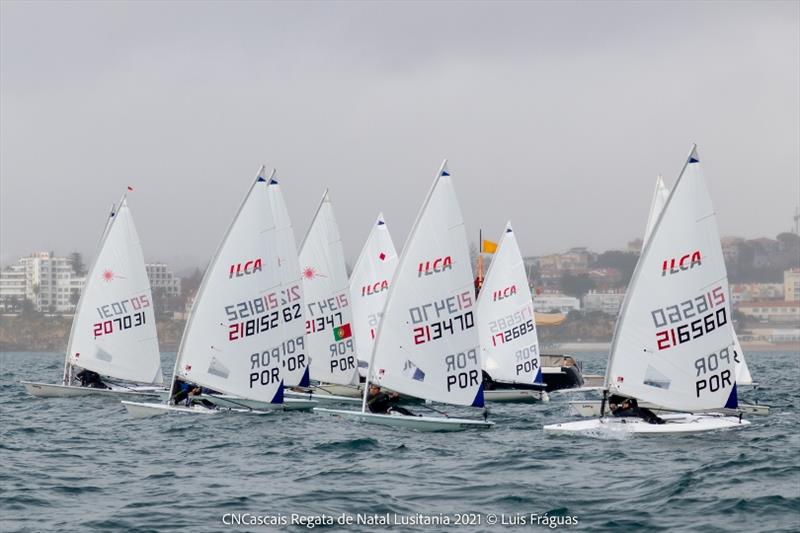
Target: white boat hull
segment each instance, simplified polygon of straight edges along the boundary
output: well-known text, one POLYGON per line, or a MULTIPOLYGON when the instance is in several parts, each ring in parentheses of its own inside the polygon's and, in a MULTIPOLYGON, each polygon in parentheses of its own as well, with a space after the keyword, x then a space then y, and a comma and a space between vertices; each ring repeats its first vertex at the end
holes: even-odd
POLYGON ((666 424, 651 424, 639 418, 621 418, 605 417, 543 426, 544 432, 548 434, 585 435, 612 435, 616 434, 665 435, 691 434, 717 430, 741 428, 751 424, 746 420, 741 420, 737 417, 713 415, 669 414, 665 414, 660 417, 665 420, 666 424))
MULTIPOLYGON (((254 402, 260 404, 258 408, 231 407, 219 408, 210 408, 200 405, 185 406, 181 405, 171 405, 163 403, 158 403, 123 401, 121 402, 131 417, 136 418, 150 417, 165 414, 217 414, 223 412, 231 412, 257 414, 264 414, 277 411, 309 411, 316 406, 316 402, 304 400, 287 400, 281 404, 271 404, 263 402, 254 402)), ((237 398, 237 403, 241 400, 237 398)))
POLYGON ((606 387, 587 387, 583 387, 569 388, 553 390, 548 393, 552 395, 554 394, 565 395, 563 394, 572 395, 578 393, 601 391, 606 387))
POLYGON ((87 387, 69 386, 58 384, 49 384, 36 382, 20 381, 25 387, 28 393, 39 398, 53 398, 74 397, 96 395, 118 397, 158 397, 166 390, 159 388, 150 386, 144 387, 137 387, 123 388, 119 387, 108 389, 103 389, 87 387))
POLYGON ((313 412, 351 419, 364 423, 428 432, 462 431, 468 429, 489 429, 494 426, 494 422, 470 419, 409 416, 398 414, 386 414, 364 413, 360 411, 355 411, 319 408, 315 408, 313 412))
POLYGON ((359 398, 363 396, 363 390, 362 386, 348 385, 342 385, 326 383, 321 383, 310 388, 310 390, 315 397, 320 397, 327 395, 338 397, 342 397, 359 398))
POLYGON ((206 407, 197 405, 191 406, 179 406, 160 403, 152 403, 125 401, 121 401, 122 404, 132 418, 142 418, 155 416, 172 413, 186 413, 211 415, 220 413, 221 411, 217 409, 210 409, 206 407))
MULTIPOLYGON (((571 412, 582 417, 599 417, 601 409, 601 400, 589 400, 585 401, 570 401, 569 403, 571 412)), ((745 414, 756 415, 769 415, 769 406, 764 405, 740 403, 737 409, 745 414)), ((642 402, 639 406, 656 411, 670 412, 670 411, 646 402, 642 402)), ((707 412, 730 413, 730 410, 711 410, 707 412)))
POLYGON ((584 384, 583 382, 583 387, 592 388, 603 388, 605 384, 605 376, 597 374, 583 374, 584 384))
POLYGON ((292 410, 310 410, 318 404, 316 398, 298 397, 288 397, 285 393, 284 398, 284 403, 278 404, 242 398, 230 395, 203 395, 196 398, 207 400, 222 408, 227 408, 236 409, 236 408, 268 411, 279 410, 289 411, 292 410))
POLYGON ((284 398, 289 399, 299 399, 310 400, 322 403, 339 403, 356 404, 360 405, 362 402, 362 396, 343 396, 328 394, 306 393, 291 391, 284 391, 284 398))
POLYGON ((549 402, 549 395, 544 391, 520 389, 501 389, 495 390, 484 391, 484 401, 489 402, 549 402))

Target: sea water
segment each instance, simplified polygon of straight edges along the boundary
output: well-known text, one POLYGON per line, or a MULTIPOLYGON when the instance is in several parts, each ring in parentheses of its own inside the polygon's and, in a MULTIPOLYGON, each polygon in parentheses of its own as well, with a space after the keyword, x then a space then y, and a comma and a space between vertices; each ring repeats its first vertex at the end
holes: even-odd
MULTIPOLYGON (((800 353, 748 352, 748 365, 761 388, 742 391, 741 397, 772 406, 769 417, 750 416, 751 426, 738 430, 677 437, 577 437, 544 435, 542 425, 571 419, 566 402, 575 396, 553 394, 550 404, 499 404, 489 407, 494 430, 453 433, 424 433, 366 425, 313 413, 225 414, 214 416, 174 415, 131 420, 118 400, 98 397, 36 399, 27 394, 19 379, 57 383, 63 370, 62 354, 2 353, 0 357, 0 531, 306 531, 313 529, 328 531, 526 531, 556 528, 601 531, 797 531, 800 523, 800 353)), ((587 373, 603 372, 605 353, 579 354, 587 373)), ((449 413, 481 417, 481 412, 444 407, 449 413)), ((173 354, 166 354, 163 367, 172 369, 173 354)), ((422 414, 432 414, 423 406, 411 407, 422 414)))

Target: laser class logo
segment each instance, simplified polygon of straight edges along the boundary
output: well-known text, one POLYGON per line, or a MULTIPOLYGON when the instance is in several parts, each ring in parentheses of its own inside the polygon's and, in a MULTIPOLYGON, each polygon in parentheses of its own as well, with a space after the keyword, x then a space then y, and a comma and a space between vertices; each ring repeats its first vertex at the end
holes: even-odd
POLYGON ((101 278, 104 282, 110 282, 116 279, 125 279, 124 277, 120 276, 110 269, 107 268, 102 271, 101 278))
POLYGON ((321 274, 313 267, 307 265, 302 272, 303 278, 310 281, 322 277, 326 277, 325 275, 321 274))

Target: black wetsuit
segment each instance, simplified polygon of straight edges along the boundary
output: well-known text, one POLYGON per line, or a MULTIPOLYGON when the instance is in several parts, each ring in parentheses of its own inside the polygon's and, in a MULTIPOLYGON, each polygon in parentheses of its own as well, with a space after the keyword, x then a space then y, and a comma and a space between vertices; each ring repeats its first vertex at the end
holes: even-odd
POLYGON ((101 381, 99 373, 84 369, 75 376, 80 382, 82 387, 86 387, 102 389, 108 389, 109 387, 101 381))
POLYGON ((175 406, 187 400, 191 388, 189 384, 182 381, 176 380, 173 387, 172 392, 171 400, 175 406))
POLYGON ((367 404, 370 412, 378 414, 383 414, 391 412, 397 412, 409 416, 415 416, 412 412, 402 407, 395 405, 399 399, 381 391, 379 393, 369 396, 367 404))
POLYGON ((650 409, 638 407, 638 405, 634 405, 626 409, 617 409, 611 413, 616 417, 637 417, 642 419, 651 424, 663 424, 666 422, 659 417, 652 411, 650 409))
POLYGON ((484 390, 486 391, 495 389, 495 382, 488 373, 484 370, 482 370, 482 375, 484 390))

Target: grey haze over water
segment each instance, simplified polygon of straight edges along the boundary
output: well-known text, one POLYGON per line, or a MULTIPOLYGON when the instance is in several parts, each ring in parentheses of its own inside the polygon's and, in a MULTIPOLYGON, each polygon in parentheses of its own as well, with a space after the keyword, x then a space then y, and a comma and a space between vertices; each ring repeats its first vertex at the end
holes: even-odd
POLYGON ((403 242, 441 158, 448 157, 470 233, 499 233, 508 218, 514 223, 524 252, 537 255, 584 244, 599 250, 620 247, 643 231, 655 176, 660 172, 672 184, 693 142, 697 141, 723 235, 770 236, 789 229, 800 191, 800 2, 514 2, 510 3, 274 2, 3 2, 0 8, 0 261, 4 264, 37 249, 92 254, 109 204, 130 184, 136 188, 130 200, 148 259, 172 262, 177 268, 206 264, 261 163, 277 167, 300 241, 325 187, 330 187, 349 260, 353 262, 377 213, 384 210, 398 248, 403 242))

